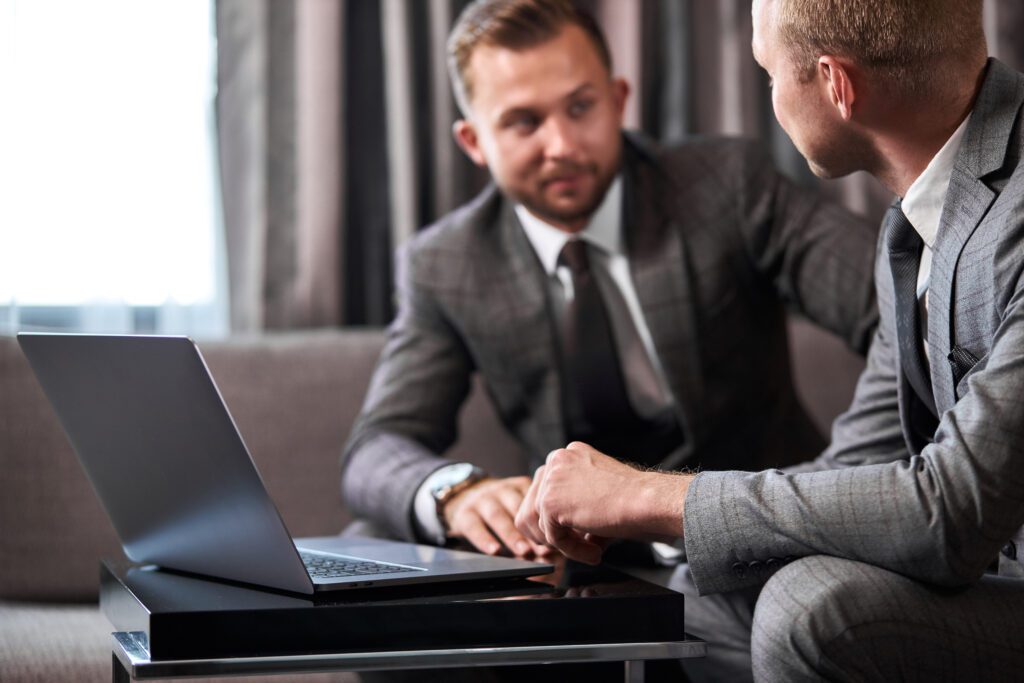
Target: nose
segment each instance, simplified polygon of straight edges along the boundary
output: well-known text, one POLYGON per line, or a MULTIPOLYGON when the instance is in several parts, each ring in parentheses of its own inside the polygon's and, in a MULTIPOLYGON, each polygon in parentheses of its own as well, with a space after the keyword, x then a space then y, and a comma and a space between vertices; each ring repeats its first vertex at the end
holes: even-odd
POLYGON ((550 116, 545 123, 545 154, 550 159, 572 159, 578 150, 578 132, 574 124, 567 117, 557 116, 550 116))

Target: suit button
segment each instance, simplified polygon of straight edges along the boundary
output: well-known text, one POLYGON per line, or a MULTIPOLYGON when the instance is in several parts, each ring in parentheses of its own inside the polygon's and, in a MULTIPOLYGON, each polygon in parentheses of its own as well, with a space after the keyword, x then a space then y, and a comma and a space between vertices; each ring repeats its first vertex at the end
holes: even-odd
POLYGON ((733 563, 732 568, 733 572, 736 577, 742 579, 746 577, 747 571, 747 565, 741 562, 738 562, 734 564, 733 563))
POLYGON ((1012 560, 1017 560, 1017 551, 1015 543, 1013 541, 1009 541, 1002 549, 1001 551, 1003 555, 1012 560))
POLYGON ((765 563, 766 569, 770 572, 774 572, 782 566, 783 562, 776 558, 769 558, 765 563))
POLYGON ((763 575, 765 567, 764 563, 755 560, 749 563, 749 567, 751 571, 755 576, 759 576, 763 575))
POLYGON ((786 564, 787 564, 797 559, 796 556, 790 555, 783 558, 782 562, 786 564))

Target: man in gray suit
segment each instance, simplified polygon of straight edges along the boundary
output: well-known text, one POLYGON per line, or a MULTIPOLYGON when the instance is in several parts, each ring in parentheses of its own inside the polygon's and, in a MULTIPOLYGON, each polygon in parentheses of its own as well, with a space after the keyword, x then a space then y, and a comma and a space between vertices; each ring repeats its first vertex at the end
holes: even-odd
POLYGON ((877 317, 870 280, 874 239, 869 226, 779 176, 759 148, 741 141, 703 141, 665 150, 621 130, 628 85, 612 76, 607 45, 592 19, 565 0, 488 0, 470 5, 452 31, 449 47, 452 78, 465 118, 454 126, 457 141, 474 162, 489 169, 495 182, 474 200, 421 232, 400 251, 397 270, 398 313, 346 452, 342 488, 349 509, 375 527, 360 526, 358 531, 437 543, 461 537, 483 552, 530 556, 547 551, 545 544, 526 542, 513 525, 530 477, 495 478, 441 456, 454 440, 456 417, 475 373, 480 373, 500 417, 538 467, 547 451, 580 437, 648 465, 758 468, 814 456, 822 444, 795 397, 789 369, 784 314, 785 303, 845 339, 853 349, 865 349, 877 317))
MULTIPOLYGON (((899 197, 886 216, 875 273, 881 319, 852 406, 833 426, 833 443, 814 464, 782 472, 704 472, 695 477, 635 471, 581 443, 553 453, 535 478, 517 520, 527 535, 589 562, 600 557, 601 537, 683 538, 695 586, 706 595, 746 590, 747 612, 735 609, 733 622, 747 624, 754 677, 761 680, 1019 680, 1024 670, 1024 574, 1018 556, 1024 512, 1024 282, 1024 76, 987 57, 980 0, 911 0, 883 3, 866 0, 759 0, 754 3, 754 55, 772 78, 776 115, 818 175, 832 177, 867 169, 899 197)), ((708 638, 732 632, 725 620, 708 638)))

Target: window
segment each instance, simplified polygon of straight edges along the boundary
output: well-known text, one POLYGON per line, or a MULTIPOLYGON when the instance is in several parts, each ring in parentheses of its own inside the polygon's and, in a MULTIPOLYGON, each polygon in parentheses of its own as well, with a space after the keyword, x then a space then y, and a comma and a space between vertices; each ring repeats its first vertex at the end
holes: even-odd
POLYGON ((0 0, 0 333, 37 328, 106 332, 171 332, 213 336, 224 333, 227 325, 224 253, 218 200, 213 108, 216 48, 211 0, 0 0))

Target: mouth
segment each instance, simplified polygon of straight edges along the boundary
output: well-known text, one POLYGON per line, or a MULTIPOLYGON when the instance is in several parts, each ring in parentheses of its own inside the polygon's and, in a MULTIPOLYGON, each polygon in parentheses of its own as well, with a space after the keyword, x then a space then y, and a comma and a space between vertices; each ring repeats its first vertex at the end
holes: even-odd
POLYGON ((563 170, 549 175, 541 179, 541 184, 544 189, 553 191, 557 193, 564 193, 573 191, 579 189, 590 175, 583 168, 570 171, 563 170))
POLYGON ((562 193, 578 188, 583 179, 582 175, 573 175, 571 176, 563 176, 549 179, 544 181, 544 187, 557 193, 562 193))

